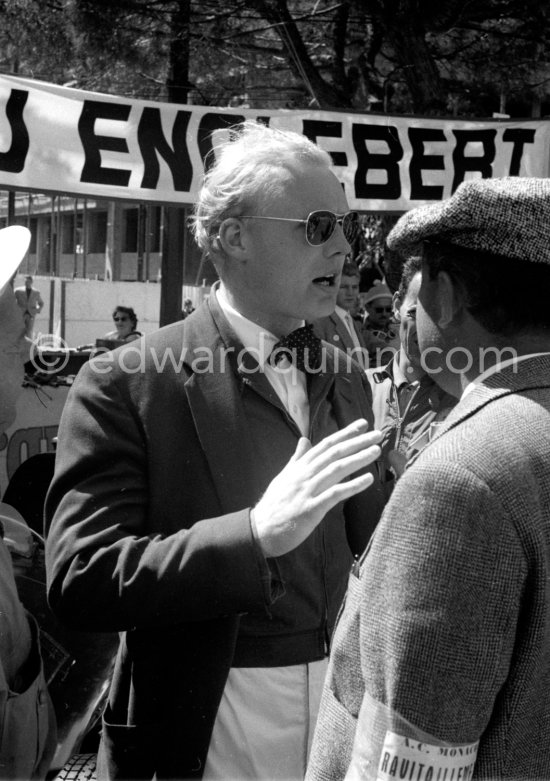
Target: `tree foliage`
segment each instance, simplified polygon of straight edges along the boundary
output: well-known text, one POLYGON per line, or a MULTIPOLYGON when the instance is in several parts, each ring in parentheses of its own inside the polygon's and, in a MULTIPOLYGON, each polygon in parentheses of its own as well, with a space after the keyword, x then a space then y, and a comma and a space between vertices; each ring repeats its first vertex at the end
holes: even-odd
POLYGON ((0 0, 0 56, 3 69, 92 90, 148 98, 215 105, 253 107, 309 107, 470 116, 485 116, 497 111, 523 116, 548 110, 550 63, 548 0, 444 0, 225 0, 45 0, 0 0))

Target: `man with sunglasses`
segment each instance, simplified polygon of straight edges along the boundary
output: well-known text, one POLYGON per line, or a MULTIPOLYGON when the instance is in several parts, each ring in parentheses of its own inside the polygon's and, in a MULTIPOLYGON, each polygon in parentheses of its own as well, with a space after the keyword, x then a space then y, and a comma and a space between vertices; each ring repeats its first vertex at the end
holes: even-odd
POLYGON ((392 294, 385 282, 376 282, 363 296, 366 313, 364 324, 364 331, 367 337, 378 340, 381 346, 377 345, 375 350, 371 350, 370 355, 371 366, 382 365, 399 349, 399 341, 397 331, 393 317, 393 309, 392 294))
POLYGON ((385 283, 386 282, 378 281, 364 294, 363 299, 366 309, 367 316, 365 324, 370 330, 386 333, 392 321, 393 312, 392 293, 385 283))
POLYGON ((369 365, 369 354, 385 347, 385 341, 376 337, 363 329, 362 324, 357 322, 352 314, 359 297, 360 272, 356 264, 352 260, 347 260, 342 270, 335 311, 330 315, 314 322, 315 333, 321 338, 333 344, 357 361, 362 368, 367 369, 369 365))
POLYGON ((367 379, 357 365, 335 367, 335 348, 316 339, 307 323, 333 311, 342 268, 357 228, 357 214, 349 211, 344 191, 330 168, 330 157, 302 136, 247 123, 216 149, 195 210, 194 231, 199 246, 212 259, 220 278, 204 304, 188 318, 93 362, 79 374, 67 402, 60 427, 56 475, 48 499, 48 558, 50 603, 62 618, 90 629, 124 631, 105 717, 98 778, 298 779, 303 777, 332 630, 354 556, 363 550, 378 519, 383 501, 373 462, 378 456, 367 379))

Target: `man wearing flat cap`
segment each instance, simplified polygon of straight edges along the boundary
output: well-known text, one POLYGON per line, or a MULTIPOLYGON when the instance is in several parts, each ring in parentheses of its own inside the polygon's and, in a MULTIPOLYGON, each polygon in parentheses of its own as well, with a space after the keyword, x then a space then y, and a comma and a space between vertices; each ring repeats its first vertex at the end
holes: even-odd
POLYGON ((367 551, 351 575, 344 608, 336 630, 307 777, 309 781, 347 779, 442 781, 550 779, 550 350, 550 179, 507 178, 465 182, 448 201, 415 209, 402 217, 388 237, 389 248, 404 253, 421 250, 423 261, 417 312, 418 339, 424 365, 442 388, 461 399, 429 444, 413 458, 391 497, 367 551))

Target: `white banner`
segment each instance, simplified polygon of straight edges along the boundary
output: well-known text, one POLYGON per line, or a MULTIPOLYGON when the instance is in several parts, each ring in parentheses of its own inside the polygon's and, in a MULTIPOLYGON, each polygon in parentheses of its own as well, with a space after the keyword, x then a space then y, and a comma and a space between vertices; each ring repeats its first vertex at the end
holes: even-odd
POLYGON ((521 121, 503 120, 470 121, 323 111, 249 110, 191 106, 136 100, 66 88, 11 76, 0 76, 0 188, 174 204, 194 203, 204 171, 203 162, 213 143, 230 126, 250 117, 279 128, 290 129, 308 136, 331 154, 335 173, 343 184, 351 208, 367 211, 403 211, 418 205, 447 198, 463 180, 474 177, 527 176, 549 176, 549 122, 544 120, 521 121))

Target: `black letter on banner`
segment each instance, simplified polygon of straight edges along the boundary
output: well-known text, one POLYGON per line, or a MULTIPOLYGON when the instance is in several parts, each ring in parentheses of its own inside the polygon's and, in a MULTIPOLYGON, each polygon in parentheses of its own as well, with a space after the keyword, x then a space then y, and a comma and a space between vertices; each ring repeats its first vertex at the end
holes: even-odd
POLYGON ((516 128, 507 128, 503 134, 503 142, 511 142, 513 146, 512 154, 509 171, 509 176, 518 176, 519 174, 524 146, 527 143, 534 143, 536 129, 516 128))
POLYGON ((28 98, 28 91, 12 89, 10 96, 6 104, 6 116, 9 122, 12 134, 12 141, 10 149, 6 152, 0 153, 0 170, 12 173, 18 173, 23 170, 29 148, 29 136, 28 131, 23 119, 23 111, 28 98))
POLYGON ((359 199, 377 198, 388 199, 398 199, 401 194, 399 163, 403 156, 403 151, 399 138, 397 128, 392 126, 381 126, 352 124, 352 131, 353 144, 357 154, 358 165, 355 177, 355 197, 359 199), (390 150, 389 154, 378 154, 370 153, 364 143, 369 140, 381 140, 387 143, 390 150), (386 184, 367 184, 367 177, 370 169, 386 171, 388 180, 386 184))
POLYGON ((208 113, 203 116, 200 123, 198 131, 198 148, 206 171, 212 166, 215 161, 214 155, 210 153, 213 147, 211 136, 214 131, 220 129, 225 129, 233 125, 241 123, 245 120, 244 116, 212 113, 208 113))
POLYGON ((432 128, 409 128, 408 134, 412 150, 412 156, 409 170, 411 185, 410 200, 441 200, 443 196, 443 186, 429 185, 424 185, 422 181, 422 170, 444 170, 444 155, 424 155, 424 143, 446 141, 444 130, 432 128))
MULTIPOLYGON (((332 121, 308 120, 303 121, 303 134, 314 143, 317 143, 317 137, 329 137, 342 138, 342 122, 332 121)), ((347 166, 347 156, 345 152, 336 151, 329 153, 332 159, 333 164, 339 166, 347 166)))
POLYGON ((82 170, 81 181, 116 186, 127 186, 131 175, 131 171, 112 168, 102 168, 100 149, 104 150, 128 153, 128 147, 125 139, 107 136, 95 136, 94 131, 95 120, 100 118, 127 122, 132 106, 122 104, 85 100, 78 125, 78 129, 85 155, 85 162, 82 170))
POLYGON ((172 138, 173 150, 167 143, 163 133, 161 121, 160 110, 156 108, 146 107, 143 111, 138 127, 138 141, 144 164, 144 174, 140 187, 155 189, 158 183, 160 168, 156 151, 160 154, 169 166, 172 175, 175 191, 189 191, 193 172, 192 165, 187 149, 186 134, 191 112, 178 110, 172 131, 172 138))
POLYGON ((480 171, 483 178, 492 178, 492 166, 496 155, 495 139, 497 130, 487 130, 453 130, 457 143, 453 152, 454 178, 452 186, 452 193, 464 181, 466 171, 480 171), (483 156, 465 157, 464 153, 467 145, 475 142, 483 144, 484 152, 483 156))

